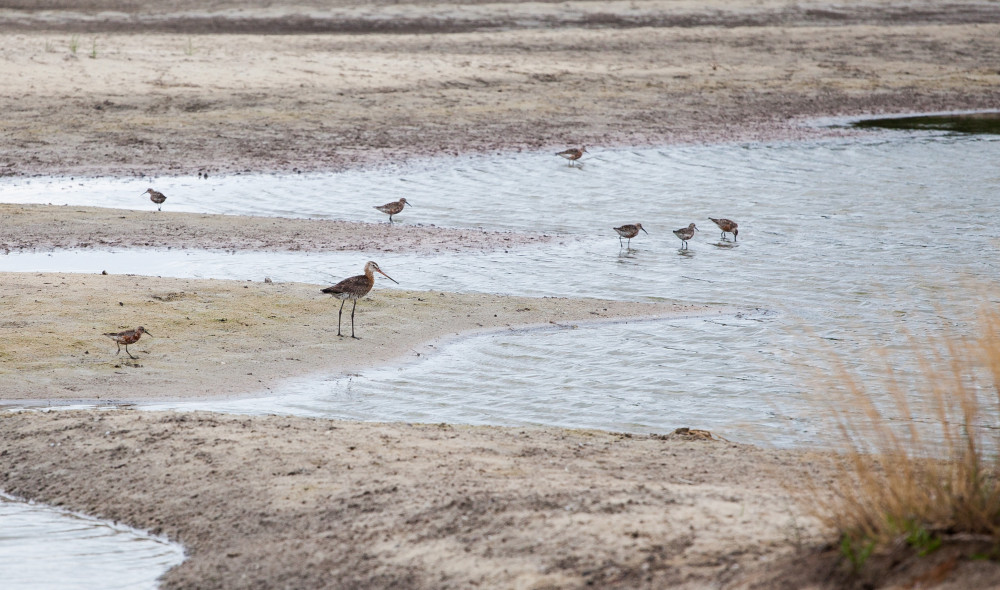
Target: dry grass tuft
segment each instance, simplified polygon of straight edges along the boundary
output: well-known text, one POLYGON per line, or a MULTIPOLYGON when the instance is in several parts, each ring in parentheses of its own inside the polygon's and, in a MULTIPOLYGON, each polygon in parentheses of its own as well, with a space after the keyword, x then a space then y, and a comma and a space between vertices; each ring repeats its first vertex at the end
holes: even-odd
POLYGON ((930 554, 951 541, 978 541, 994 548, 987 557, 996 558, 1000 544, 1000 474, 998 417, 1000 413, 1000 310, 988 309, 981 312, 976 336, 968 337, 952 334, 938 338, 912 338, 905 363, 916 363, 916 370, 894 370, 893 356, 884 354, 885 378, 878 384, 867 384, 842 364, 831 374, 839 394, 836 414, 845 449, 839 456, 839 474, 826 494, 816 496, 815 515, 839 533, 841 554, 857 573, 874 553, 908 547, 919 556, 930 554))

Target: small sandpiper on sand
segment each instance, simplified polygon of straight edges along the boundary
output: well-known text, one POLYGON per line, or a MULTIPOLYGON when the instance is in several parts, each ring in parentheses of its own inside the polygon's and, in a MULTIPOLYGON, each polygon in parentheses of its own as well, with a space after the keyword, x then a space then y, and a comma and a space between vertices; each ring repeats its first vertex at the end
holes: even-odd
POLYGON ((401 212, 406 204, 412 206, 405 198, 401 198, 397 201, 388 203, 380 206, 375 206, 374 208, 389 215, 389 219, 390 223, 393 223, 392 216, 401 212))
POLYGON ((620 245, 621 247, 621 238, 628 238, 628 244, 630 247, 630 239, 636 236, 640 230, 648 234, 648 233, 639 222, 634 224, 627 224, 619 227, 613 228, 619 235, 620 245))
POLYGON ((106 333, 102 334, 115 341, 118 345, 117 356, 120 352, 122 345, 124 345, 126 352, 131 359, 138 359, 130 353, 127 348, 129 344, 133 344, 139 340, 142 334, 147 334, 151 337, 153 336, 141 326, 131 330, 127 330, 115 333, 106 333))
POLYGON ((150 194, 150 199, 153 203, 158 205, 158 211, 160 211, 164 202, 165 202, 166 198, 164 194, 153 189, 149 187, 143 194, 150 194))
POLYGON ((733 240, 736 241, 739 232, 737 223, 729 219, 721 218, 718 219, 709 217, 709 219, 715 223, 722 231, 722 238, 725 239, 725 233, 733 233, 733 240))
POLYGON ((343 301, 338 314, 338 336, 341 336, 341 318, 344 305, 348 299, 354 299, 351 315, 352 325, 352 332, 351 337, 357 339, 354 332, 354 314, 358 300, 366 295, 372 288, 375 281, 373 272, 377 272, 398 284, 399 283, 383 272, 375 262, 370 261, 364 266, 364 275, 358 275, 347 278, 333 286, 322 289, 321 292, 330 294, 343 301))
POLYGON ((688 227, 675 230, 672 231, 678 238, 682 240, 682 249, 687 248, 687 241, 692 238, 696 230, 701 231, 696 228, 695 223, 691 223, 688 227))

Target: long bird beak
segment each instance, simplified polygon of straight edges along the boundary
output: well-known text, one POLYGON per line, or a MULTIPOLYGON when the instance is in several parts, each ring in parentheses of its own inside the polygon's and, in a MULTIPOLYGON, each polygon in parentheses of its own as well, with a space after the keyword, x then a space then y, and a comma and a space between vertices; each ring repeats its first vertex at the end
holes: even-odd
POLYGON ((385 273, 379 269, 376 271, 378 272, 390 280, 397 284, 399 283, 390 277, 385 273))
POLYGON ((648 234, 648 232, 643 228, 639 228, 642 229, 643 232, 648 234))
POLYGON ((144 329, 143 334, 144 334, 151 337, 153 336, 152 334, 145 330, 144 329))

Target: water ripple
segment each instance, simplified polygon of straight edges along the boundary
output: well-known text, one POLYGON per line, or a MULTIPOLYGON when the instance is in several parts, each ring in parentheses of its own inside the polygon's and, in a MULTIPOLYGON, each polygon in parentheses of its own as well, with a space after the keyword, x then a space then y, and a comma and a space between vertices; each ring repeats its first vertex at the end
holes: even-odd
MULTIPOLYGON (((235 411, 277 411, 357 419, 552 425, 658 432, 680 426, 708 428, 732 439, 779 445, 811 444, 831 433, 809 403, 816 354, 864 356, 868 350, 905 350, 913 335, 975 330, 973 313, 983 298, 975 282, 994 282, 1000 267, 998 231, 993 221, 999 184, 1000 139, 914 132, 877 139, 596 151, 578 169, 549 154, 441 160, 420 167, 314 175, 126 180, 1 180, 3 200, 152 208, 140 193, 150 183, 168 194, 167 210, 383 221, 371 206, 404 196, 415 204, 399 217, 399 222, 556 233, 556 243, 506 252, 423 255, 378 253, 377 260, 404 288, 714 304, 759 311, 735 318, 589 326, 573 330, 487 335, 460 342, 418 364, 366 372, 362 377, 318 376, 285 384, 279 394, 229 408, 235 411), (633 250, 621 250, 611 226, 637 221, 649 230, 632 241, 633 250), (727 216, 740 222, 739 242, 723 238, 707 217, 727 216), (693 221, 702 229, 685 251, 670 231, 693 221)), ((171 250, 153 251, 22 253, 0 257, 2 270, 100 272, 326 283, 355 273, 372 253, 227 253, 171 250)), ((877 383, 880 369, 851 361, 863 377, 877 383)))
POLYGON ((124 590, 155 589, 160 575, 184 559, 181 546, 127 527, 51 507, 16 500, 0 493, 0 576, 4 590, 50 588, 92 590, 124 590))

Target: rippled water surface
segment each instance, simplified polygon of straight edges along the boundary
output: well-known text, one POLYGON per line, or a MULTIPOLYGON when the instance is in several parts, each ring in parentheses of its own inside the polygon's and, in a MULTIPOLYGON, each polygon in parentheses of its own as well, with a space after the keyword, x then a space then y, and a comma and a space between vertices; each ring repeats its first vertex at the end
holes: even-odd
MULTIPOLYGON (((543 232, 558 236, 552 244, 487 254, 231 254, 204 251, 46 252, 0 256, 2 270, 101 272, 327 283, 357 273, 371 257, 404 288, 720 304, 742 308, 742 314, 485 335, 459 341, 428 357, 351 376, 328 375, 292 380, 264 396, 207 407, 250 412, 283 412, 371 420, 557 425, 648 432, 685 426, 707 428, 730 439, 783 446, 819 443, 831 433, 816 405, 814 366, 827 355, 848 354, 863 377, 877 383, 880 369, 863 361, 870 350, 903 351, 911 336, 971 330, 972 315, 984 296, 974 283, 996 280, 998 235, 993 219, 1000 194, 1000 140, 992 137, 900 132, 863 140, 594 151, 578 169, 549 154, 436 160, 420 166, 339 174, 133 180, 3 180, 2 200, 155 209, 141 192, 150 185, 169 195, 165 210, 384 221, 371 206, 404 197, 414 205, 395 218, 401 223, 543 232), (610 227, 638 221, 647 229, 624 251, 610 227), (739 240, 723 239, 708 217, 729 217, 740 223, 739 240), (671 231, 692 222, 701 229, 685 251, 671 231)), ((381 280, 375 290, 395 287, 381 280)))
POLYGON ((31 590, 48 589, 71 590, 136 590, 157 588, 157 577, 183 560, 183 552, 180 546, 126 527, 50 507, 19 501, 0 493, 0 586, 6 590, 31 590))

